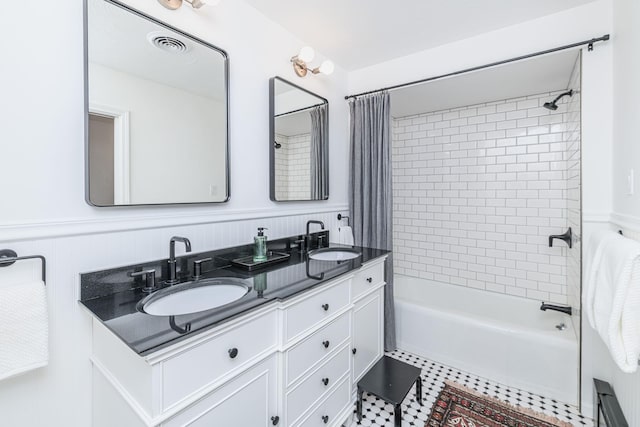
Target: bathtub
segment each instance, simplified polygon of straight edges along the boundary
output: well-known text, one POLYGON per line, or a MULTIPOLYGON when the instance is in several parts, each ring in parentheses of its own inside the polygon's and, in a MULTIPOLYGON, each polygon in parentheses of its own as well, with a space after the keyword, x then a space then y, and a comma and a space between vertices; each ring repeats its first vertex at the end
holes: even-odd
POLYGON ((578 405, 578 377, 579 363, 577 339, 569 317, 563 313, 539 310, 540 302, 532 300, 452 285, 401 275, 394 275, 394 285, 398 348, 446 365, 510 386, 555 399, 561 402, 578 405), (563 323, 567 326, 562 332, 554 326, 563 323))

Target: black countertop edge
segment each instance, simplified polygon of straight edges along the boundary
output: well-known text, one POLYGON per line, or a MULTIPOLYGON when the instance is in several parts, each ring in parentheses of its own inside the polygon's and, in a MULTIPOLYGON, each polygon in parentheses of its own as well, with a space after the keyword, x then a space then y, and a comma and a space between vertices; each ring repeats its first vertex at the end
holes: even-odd
MULTIPOLYGON (((284 262, 259 270, 248 272, 232 265, 230 260, 252 254, 253 244, 195 254, 188 254, 178 259, 179 269, 186 273, 177 286, 190 282, 190 266, 193 260, 210 257, 213 261, 203 264, 202 280, 219 277, 232 277, 242 279, 250 288, 249 292, 238 300, 226 305, 209 310, 186 315, 168 316, 152 316, 137 310, 138 303, 149 295, 141 291, 142 282, 128 277, 129 272, 156 267, 160 272, 158 282, 162 286, 162 277, 166 277, 165 260, 81 274, 81 303, 99 320, 135 352, 144 356, 229 321, 267 304, 285 300, 349 272, 359 269, 361 265, 390 253, 390 251, 361 247, 336 245, 332 244, 326 246, 354 248, 361 252, 361 257, 346 261, 323 261, 311 260, 292 245, 296 237, 269 242, 269 250, 289 253, 290 257, 284 262)), ((319 235, 327 232, 313 233, 319 235)))

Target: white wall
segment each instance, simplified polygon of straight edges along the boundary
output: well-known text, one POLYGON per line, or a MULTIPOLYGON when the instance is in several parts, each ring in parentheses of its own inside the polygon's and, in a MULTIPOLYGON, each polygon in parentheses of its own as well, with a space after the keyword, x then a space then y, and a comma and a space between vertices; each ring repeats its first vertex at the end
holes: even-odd
MULTIPOLYGON (((640 241, 640 195, 638 191, 640 167, 640 145, 638 141, 640 133, 640 60, 638 53, 640 42, 640 28, 637 21, 640 16, 640 2, 633 0, 613 0, 613 22, 614 30, 612 35, 613 55, 613 102, 611 106, 613 113, 613 127, 612 210, 610 223, 601 226, 608 226, 613 230, 622 229, 626 236, 640 241), (630 168, 635 170, 635 191, 633 195, 628 195, 627 178, 630 168)), ((614 388, 630 426, 640 426, 640 370, 633 374, 625 374, 616 367, 607 351, 603 342, 587 324, 583 322, 584 340, 583 346, 585 362, 593 375, 610 382, 614 388)), ((590 400, 591 390, 586 389, 585 393, 590 400)))
POLYGON ((615 27, 613 60, 614 64, 614 84, 613 88, 614 102, 614 147, 613 208, 616 215, 629 216, 628 220, 635 222, 636 226, 640 225, 640 70, 640 29, 639 25, 640 13, 640 2, 632 0, 614 0, 614 23, 615 27), (635 190, 633 195, 627 195, 627 178, 630 168, 635 170, 635 190))
MULTIPOLYGON (((85 427, 90 425, 91 398, 90 333, 88 315, 78 306, 80 272, 168 257, 168 240, 173 234, 190 237, 195 252, 250 242, 257 226, 268 226, 270 239, 303 232, 306 219, 318 218, 331 228, 337 211, 346 207, 348 150, 346 91, 346 73, 338 67, 331 77, 319 76, 297 79, 288 60, 304 43, 239 0, 223 2, 217 7, 205 7, 197 12, 188 6, 171 13, 155 1, 130 0, 126 3, 226 50, 230 59, 230 94, 231 200, 228 204, 182 207, 96 209, 84 203, 84 188, 82 0, 58 2, 15 2, 6 4, 0 16, 0 31, 6 40, 0 72, 0 175, 4 184, 0 205, 0 248, 12 248, 20 254, 41 254, 47 256, 51 359, 48 367, 0 383, 0 426, 20 426, 85 427), (329 201, 279 204, 269 201, 268 79, 277 74, 321 95, 330 101, 330 170, 331 192, 329 201)), ((0 281, 5 279, 11 269, 4 269, 0 281)))
POLYGON ((283 214, 289 211, 304 211, 346 206, 347 201, 346 174, 348 159, 347 106, 342 97, 346 94, 346 74, 339 66, 331 76, 312 76, 302 79, 294 75, 289 59, 304 43, 241 1, 226 1, 215 7, 208 6, 197 11, 187 6, 172 12, 151 0, 128 0, 128 4, 226 50, 230 59, 230 113, 231 199, 228 204, 212 206, 122 209, 95 209, 84 203, 82 0, 74 0, 56 4, 49 2, 9 5, 0 18, 1 27, 7 38, 14 40, 4 49, 2 66, 0 87, 5 101, 0 107, 3 154, 0 158, 0 170, 19 184, 4 191, 0 220, 1 240, 55 232, 49 229, 35 231, 29 226, 73 222, 67 229, 57 228, 56 233, 76 232, 79 222, 93 226, 127 229, 133 217, 144 217, 147 225, 195 221, 183 219, 185 215, 208 221, 250 212, 256 215, 283 214), (269 200, 268 159, 268 78, 278 74, 328 99, 330 103, 330 199, 324 202, 275 204, 269 200), (47 40, 54 40, 64 49, 47 49, 47 40), (41 115, 37 126, 32 125, 35 111, 50 113, 41 115))

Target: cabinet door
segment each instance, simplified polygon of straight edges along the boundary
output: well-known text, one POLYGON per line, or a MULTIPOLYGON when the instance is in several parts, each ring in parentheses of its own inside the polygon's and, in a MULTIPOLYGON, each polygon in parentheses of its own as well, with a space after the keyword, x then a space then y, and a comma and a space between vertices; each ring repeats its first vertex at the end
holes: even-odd
POLYGON ((230 381, 204 398, 166 422, 163 426, 174 427, 248 426, 263 427, 282 424, 277 421, 277 385, 275 355, 271 357, 230 381))
POLYGON ((358 381, 363 374, 378 360, 382 357, 383 345, 383 306, 382 301, 384 288, 380 288, 374 294, 360 301, 355 305, 353 315, 353 335, 352 339, 353 345, 352 349, 354 361, 354 383, 358 381))

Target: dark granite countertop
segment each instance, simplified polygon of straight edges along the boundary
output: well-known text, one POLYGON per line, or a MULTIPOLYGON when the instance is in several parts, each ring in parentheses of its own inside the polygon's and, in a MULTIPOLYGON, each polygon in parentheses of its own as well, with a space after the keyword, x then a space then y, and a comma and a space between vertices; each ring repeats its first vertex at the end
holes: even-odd
POLYGON ((186 315, 170 316, 155 316, 138 311, 137 303, 149 294, 142 292, 142 279, 128 277, 131 272, 151 268, 156 269, 158 286, 163 288, 163 281, 167 276, 167 259, 146 263, 88 273, 81 275, 81 303, 99 320, 138 354, 145 355, 244 314, 259 307, 289 298, 328 281, 340 275, 360 268, 362 264, 385 255, 389 251, 360 247, 348 246, 362 251, 361 257, 346 261, 326 261, 310 260, 305 253, 301 253, 290 244, 295 240, 291 238, 269 242, 269 250, 290 253, 290 259, 260 270, 249 272, 231 264, 232 259, 252 254, 253 244, 195 254, 190 253, 178 258, 179 274, 182 283, 191 281, 191 267, 194 260, 211 257, 212 261, 203 263, 201 280, 218 277, 232 277, 244 279, 251 291, 235 302, 209 310, 186 315), (190 331, 184 331, 186 324, 190 324, 190 331))

